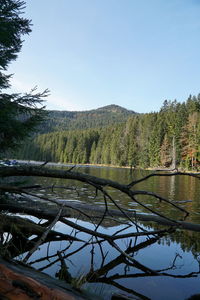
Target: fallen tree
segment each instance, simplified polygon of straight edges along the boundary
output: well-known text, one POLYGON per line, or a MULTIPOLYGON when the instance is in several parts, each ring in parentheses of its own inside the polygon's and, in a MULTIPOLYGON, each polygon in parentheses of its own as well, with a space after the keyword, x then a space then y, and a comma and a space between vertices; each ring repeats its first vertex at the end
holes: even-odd
MULTIPOLYGON (((4 179, 0 185, 1 201, 0 205, 1 215, 1 223, 0 230, 1 242, 0 246, 2 258, 12 259, 22 255, 22 262, 31 265, 35 263, 31 258, 34 252, 42 245, 48 242, 57 241, 68 241, 70 245, 65 250, 59 251, 53 256, 54 260, 53 263, 60 262, 61 267, 58 273, 58 278, 63 279, 71 284, 79 287, 85 282, 108 282, 108 278, 103 276, 108 271, 110 267, 122 261, 128 265, 134 266, 144 276, 171 276, 163 270, 154 270, 142 264, 133 257, 133 253, 139 249, 149 245, 148 240, 154 242, 178 229, 186 229, 196 231, 200 231, 200 225, 187 222, 185 220, 189 214, 186 210, 165 198, 155 193, 141 190, 133 190, 136 184, 153 176, 192 176, 199 179, 199 174, 177 172, 171 173, 153 173, 143 178, 131 182, 127 184, 123 184, 107 179, 100 178, 79 172, 75 172, 73 167, 67 170, 51 169, 45 165, 37 166, 26 165, 28 166, 0 167, 0 177, 4 179), (38 196, 37 191, 46 188, 39 185, 9 184, 5 178, 13 177, 30 176, 70 179, 88 184, 93 190, 94 198, 100 193, 104 201, 104 206, 98 206, 73 203, 62 201, 45 196, 45 192, 38 196), (94 256, 93 250, 91 250, 92 255, 90 272, 85 275, 79 283, 68 273, 65 259, 89 246, 93 249, 94 245, 98 245, 102 256, 102 262, 100 270, 94 270, 93 262, 94 256), (182 214, 181 219, 172 219, 146 205, 138 199, 137 195, 150 196, 156 200, 163 202, 177 210, 182 214), (109 189, 115 189, 143 208, 149 213, 145 214, 129 211, 119 204, 111 195, 109 189), (105 241, 119 253, 119 258, 114 260, 111 264, 107 265, 105 261, 106 254, 101 246, 105 241), (122 229, 110 234, 102 233, 99 229, 101 225, 110 226, 115 223, 123 225, 122 229), (52 229, 58 221, 66 225, 71 228, 71 235, 52 229), (14 216, 9 214, 11 213, 24 213, 27 215, 36 217, 40 219, 39 223, 26 219, 21 216, 14 216), (93 224, 93 228, 89 228, 69 218, 73 216, 77 220, 81 218, 93 224), (162 225, 162 228, 156 229, 147 226, 143 226, 140 221, 150 222, 155 222, 162 225), (129 240, 128 248, 122 249, 118 244, 118 240, 129 240), (71 247, 74 242, 80 243, 80 247, 75 251, 74 250, 65 254, 65 251, 71 247), (80 231, 86 234, 85 240, 78 238, 77 235, 80 231), (136 245, 136 240, 141 237, 148 239, 136 245), (110 209, 109 202, 116 208, 110 209), (133 239, 135 239, 135 245, 131 246, 133 239)), ((133 291, 132 294, 140 299, 148 299, 148 298, 133 291)), ((51 189, 56 191, 57 186, 48 186, 45 190, 51 189)), ((61 188, 71 189, 78 193, 74 187, 62 186, 61 188)), ((185 277, 195 276, 197 272, 190 274, 184 274, 185 277)), ((41 268, 41 271, 50 266, 52 261, 45 266, 41 268)), ((47 257, 39 259, 41 261, 51 258, 47 253, 47 257)), ((118 278, 112 277, 110 282, 118 278)))

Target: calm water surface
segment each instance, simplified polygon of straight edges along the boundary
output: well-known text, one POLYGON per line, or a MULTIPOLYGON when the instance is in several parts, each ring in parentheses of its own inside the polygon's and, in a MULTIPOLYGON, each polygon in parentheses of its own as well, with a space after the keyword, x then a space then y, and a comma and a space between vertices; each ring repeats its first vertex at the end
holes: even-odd
MULTIPOLYGON (((109 299, 112 292, 120 292, 126 294, 130 294, 137 299, 176 300, 187 299, 192 295, 200 293, 199 260, 200 262, 200 233, 188 231, 178 231, 170 235, 132 254, 135 260, 152 269, 160 272, 160 276, 154 276, 147 274, 136 268, 125 265, 123 261, 120 261, 119 253, 106 243, 103 243, 103 253, 107 255, 104 260, 104 266, 108 264, 112 261, 112 268, 108 268, 101 276, 99 282, 85 284, 86 288, 100 294, 103 299, 109 299)), ((190 213, 188 220, 196 223, 200 223, 200 207, 199 202, 200 188, 200 184, 199 180, 188 176, 174 176, 172 177, 153 177, 135 186, 134 190, 144 190, 157 193, 187 209, 190 213)), ((33 182, 49 186, 53 185, 69 187, 76 187, 77 191, 58 189, 56 194, 50 190, 44 194, 47 196, 68 201, 79 201, 96 205, 104 203, 101 194, 94 198, 95 193, 94 189, 85 184, 68 180, 54 179, 39 179, 33 178, 33 182)), ((43 245, 31 258, 34 267, 39 268, 50 275, 55 276, 60 264, 56 260, 55 256, 57 252, 66 249, 65 254, 70 253, 81 247, 80 243, 75 242, 71 245, 66 241, 64 242, 53 242, 43 245), (45 257, 43 261, 37 262, 37 258, 45 257)), ((96 245, 94 249, 90 246, 87 246, 77 253, 65 259, 68 269, 72 277, 81 277, 89 272, 91 267, 91 261, 95 271, 99 270, 102 265, 102 249, 96 245), (93 258, 91 254, 93 251, 95 254, 93 258)), ((82 172, 96 176, 106 178, 126 184, 150 173, 147 171, 134 171, 131 173, 129 169, 96 167, 78 167, 77 171, 82 172)), ((177 210, 151 197, 141 196, 137 198, 150 207, 172 218, 178 218, 182 216, 177 210)), ((117 191, 111 189, 107 189, 110 193, 117 203, 130 210, 135 210, 139 212, 148 212, 117 191)), ((123 225, 115 225, 102 227, 98 230, 111 234, 121 229, 123 225)), ((59 223, 56 229, 66 233, 71 233, 71 228, 59 223)), ((130 241, 118 241, 121 248, 126 249, 130 241)), ((79 224, 93 228, 94 226, 82 220, 78 220, 79 224)), ((82 238, 91 238, 85 234, 79 232, 76 236, 82 238)), ((145 241, 147 238, 139 238, 133 243, 139 244, 145 241)), ((111 202, 109 205, 113 208, 115 207, 111 202)), ((144 222, 142 226, 147 226, 144 222)), ((43 194, 44 190, 39 193, 43 194)))

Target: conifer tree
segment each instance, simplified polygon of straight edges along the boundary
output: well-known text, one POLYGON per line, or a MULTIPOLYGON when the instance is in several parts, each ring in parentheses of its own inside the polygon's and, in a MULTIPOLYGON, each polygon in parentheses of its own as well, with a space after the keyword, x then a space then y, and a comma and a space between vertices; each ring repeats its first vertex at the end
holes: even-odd
POLYGON ((22 13, 25 6, 25 2, 16 0, 0 0, 0 154, 1 154, 20 145, 21 141, 32 132, 43 118, 44 114, 43 97, 45 97, 49 94, 47 90, 41 93, 37 93, 35 88, 30 93, 20 94, 7 93, 4 91, 10 87, 9 81, 12 76, 5 74, 10 63, 17 58, 17 56, 21 49, 22 45, 22 36, 31 32, 31 25, 30 20, 22 17, 22 13))

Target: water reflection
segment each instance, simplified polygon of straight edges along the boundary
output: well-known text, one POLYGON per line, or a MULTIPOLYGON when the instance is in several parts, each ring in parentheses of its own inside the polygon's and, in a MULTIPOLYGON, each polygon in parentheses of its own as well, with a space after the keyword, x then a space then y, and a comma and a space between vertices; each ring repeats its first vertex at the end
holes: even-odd
MULTIPOLYGON (((117 246, 122 250, 123 254, 110 242, 99 237, 93 237, 87 232, 83 233, 78 228, 72 228, 63 221, 58 223, 54 229, 54 233, 45 242, 40 245, 40 249, 32 255, 30 264, 42 271, 66 281, 84 285, 95 290, 103 295, 103 299, 110 299, 110 292, 121 292, 132 295, 138 299, 185 299, 199 292, 199 262, 200 244, 199 233, 178 230, 167 235, 163 234, 153 234, 146 237, 131 237, 117 241, 117 246), (70 234, 71 239, 67 238, 70 234)), ((199 223, 199 189, 196 178, 178 177, 153 177, 144 182, 139 183, 132 189, 152 191, 180 204, 183 208, 187 208, 191 212, 190 220, 199 223)), ((59 179, 41 179, 32 178, 33 182, 46 186, 35 193, 40 196, 44 195, 56 200, 75 201, 93 204, 94 206, 105 203, 102 195, 96 194, 96 190, 87 184, 59 179)), ((27 233, 20 234, 11 232, 9 237, 4 237, 3 244, 12 257, 23 259, 39 238, 40 234, 31 235, 27 233)), ((99 221, 98 232, 112 236, 123 229, 125 234, 130 232, 129 223, 119 225, 121 219, 118 218, 117 223, 110 217, 101 222, 101 218, 92 219, 90 223, 86 222, 87 216, 78 214, 77 218, 67 220, 94 231, 99 221)), ((105 168, 81 168, 81 171, 99 177, 107 178, 127 184, 149 173, 145 171, 134 171, 130 173, 127 169, 105 168)), ((139 195, 138 199, 147 206, 164 213, 171 218, 178 219, 182 215, 174 208, 149 196, 139 195)), ((115 189, 108 188, 105 190, 110 193, 117 203, 130 210, 145 211, 142 207, 115 189)), ((148 223, 140 222, 140 226, 149 230, 157 230, 159 225, 148 223)), ((43 220, 43 224, 48 225, 51 221, 43 220)), ((112 207, 116 205, 110 202, 108 206, 112 207)), ((138 228, 133 229, 136 233, 138 228)), ((38 223, 42 221, 38 219, 38 223)))
MULTIPOLYGON (((188 239, 187 248, 182 249, 181 244, 174 241, 178 238, 176 233, 169 237, 153 236, 146 238, 141 237, 124 241, 117 241, 122 250, 133 258, 131 262, 123 255, 114 249, 108 243, 98 239, 91 239, 91 236, 85 233, 77 232, 72 232, 71 228, 59 222, 55 229, 66 234, 71 234, 78 239, 91 242, 89 244, 84 242, 61 240, 56 242, 53 238, 40 246, 40 250, 33 254, 30 264, 36 268, 49 274, 56 276, 65 281, 70 282, 79 278, 86 288, 93 290, 95 285, 95 291, 101 294, 104 299, 110 299, 110 290, 116 293, 122 292, 128 295, 132 295, 140 299, 184 299, 192 293, 198 293, 199 285, 199 280, 198 276, 200 271, 198 254, 193 254, 188 250, 192 248, 192 242, 188 239), (107 285, 112 286, 108 290, 107 285)), ((112 234, 121 229, 121 226, 114 226, 111 228, 100 227, 100 232, 112 234)), ((79 219, 78 224, 90 228, 95 226, 79 219)), ((26 244, 25 248, 28 252, 30 245, 26 244)), ((21 260, 24 256, 24 253, 19 253, 21 260)), ((37 241, 34 236, 31 241, 37 241)), ((76 221, 74 218, 69 220, 76 221)))

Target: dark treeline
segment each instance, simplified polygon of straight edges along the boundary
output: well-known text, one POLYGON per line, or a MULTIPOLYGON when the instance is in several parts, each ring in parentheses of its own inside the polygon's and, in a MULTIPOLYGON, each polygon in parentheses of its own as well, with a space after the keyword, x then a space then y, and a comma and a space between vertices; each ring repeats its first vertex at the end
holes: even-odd
POLYGON ((178 165, 185 168, 198 168, 200 161, 200 94, 197 96, 190 96, 185 102, 169 101, 165 100, 159 112, 155 112, 144 114, 135 114, 127 118, 126 122, 120 124, 116 124, 105 128, 101 128, 80 130, 72 130, 52 132, 38 135, 23 147, 18 158, 71 163, 81 163, 102 164, 126 166, 155 167, 162 166, 167 167, 171 166, 173 155, 178 165))

